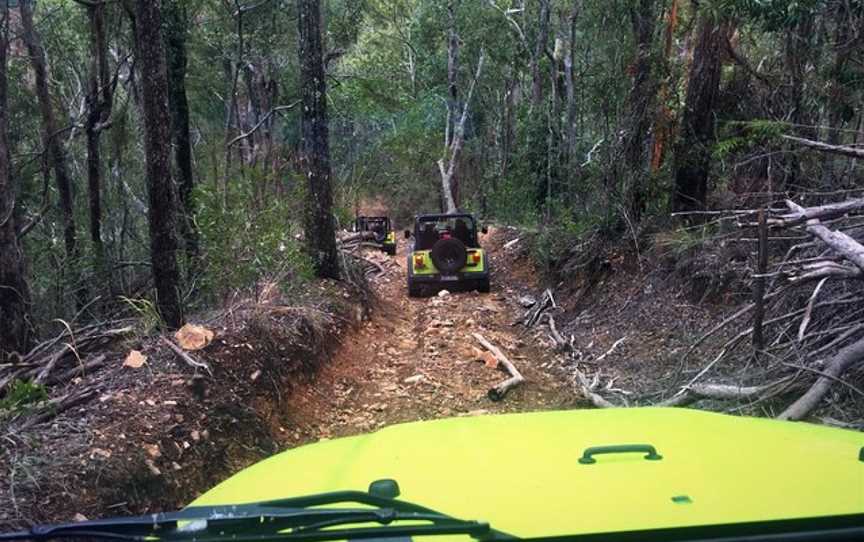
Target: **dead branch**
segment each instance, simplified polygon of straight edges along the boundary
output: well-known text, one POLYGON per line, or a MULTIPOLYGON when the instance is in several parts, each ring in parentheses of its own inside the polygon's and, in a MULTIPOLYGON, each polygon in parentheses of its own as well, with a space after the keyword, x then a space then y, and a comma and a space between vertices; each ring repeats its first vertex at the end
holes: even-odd
POLYGON ((578 385, 583 396, 591 402, 596 408, 614 408, 618 407, 594 391, 596 384, 589 383, 587 377, 577 367, 574 371, 578 385))
POLYGON ((488 397, 493 401, 502 401, 510 389, 524 382, 524 378, 513 363, 505 356, 501 350, 486 339, 480 333, 473 333, 474 338, 485 348, 495 356, 501 366, 503 366, 512 377, 495 386, 488 391, 488 397))
POLYGON ((684 389, 683 392, 655 405, 659 407, 678 407, 688 405, 703 399, 745 401, 752 400, 768 392, 789 381, 789 378, 785 378, 769 384, 756 386, 744 386, 712 383, 696 384, 684 389))
POLYGON ((172 341, 166 337, 162 336, 161 339, 167 345, 188 365, 196 369, 203 369, 211 375, 213 374, 210 365, 205 362, 199 361, 191 355, 184 351, 172 341))
POLYGON ((820 291, 826 282, 827 281, 827 277, 820 281, 814 290, 808 302, 806 310, 798 331, 798 342, 802 342, 804 338, 807 328, 811 320, 814 305, 820 291))
POLYGON ((853 158, 864 159, 864 150, 852 147, 836 145, 832 145, 795 136, 783 135, 782 138, 799 144, 806 147, 823 152, 840 155, 853 158))
POLYGON ((301 99, 296 101, 288 105, 274 107, 260 119, 258 123, 247 132, 241 134, 229 141, 225 146, 229 148, 252 135, 276 113, 292 109, 301 103, 301 99))
POLYGON ((25 418, 18 426, 18 432, 38 424, 43 423, 54 418, 65 411, 89 401, 96 396, 98 390, 94 387, 88 387, 73 392, 58 398, 48 401, 42 409, 36 414, 30 417, 25 418))
POLYGON ((547 312, 543 316, 546 320, 550 330, 550 335, 555 345, 555 349, 559 351, 569 352, 573 350, 572 340, 570 341, 566 340, 559 332, 553 315, 547 312))
POLYGON ((594 361, 594 363, 598 363, 602 361, 616 350, 618 346, 626 340, 628 336, 624 336, 616 341, 609 350, 608 350, 594 361))
MULTIPOLYGON (((845 233, 837 231, 833 231, 821 224, 818 218, 808 218, 806 222, 806 228, 808 232, 821 240, 831 248, 840 254, 864 272, 864 247, 853 238, 845 233)), ((787 205, 797 214, 806 216, 806 209, 796 204, 790 200, 787 200, 787 205)))
POLYGON ((835 381, 850 367, 864 359, 864 338, 843 348, 826 364, 824 375, 820 376, 811 388, 801 397, 780 414, 777 418, 788 420, 800 420, 807 416, 819 403, 831 388, 835 381))
POLYGON ((547 289, 545 292, 541 302, 534 305, 526 314, 523 324, 526 328, 530 329, 539 321, 541 316, 546 310, 557 306, 553 295, 551 289, 547 289))

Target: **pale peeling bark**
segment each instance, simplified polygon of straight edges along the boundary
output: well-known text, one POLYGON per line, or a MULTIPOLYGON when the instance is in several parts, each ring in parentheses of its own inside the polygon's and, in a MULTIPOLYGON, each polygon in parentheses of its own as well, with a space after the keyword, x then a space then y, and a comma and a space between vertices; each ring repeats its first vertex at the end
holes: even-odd
POLYGON ((437 164, 440 172, 445 208, 446 213, 455 213, 458 209, 458 203, 453 184, 453 180, 464 143, 464 129, 476 84, 482 72, 485 60, 485 51, 481 50, 474 78, 471 83, 467 97, 460 118, 455 127, 452 141, 448 149, 448 156, 439 160, 437 164))

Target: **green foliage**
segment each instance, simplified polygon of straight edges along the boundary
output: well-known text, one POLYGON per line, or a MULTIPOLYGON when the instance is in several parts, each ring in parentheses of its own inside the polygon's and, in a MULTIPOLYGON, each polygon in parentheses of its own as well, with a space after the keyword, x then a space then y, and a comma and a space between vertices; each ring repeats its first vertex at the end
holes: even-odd
POLYGON ((714 226, 708 225, 693 227, 684 227, 659 233, 654 236, 654 245, 662 252, 668 252, 677 259, 682 257, 689 252, 703 245, 708 241, 716 239, 717 230, 714 226))
POLYGON ((811 16, 819 9, 825 6, 827 0, 717 0, 716 7, 723 13, 754 22, 759 25, 767 31, 778 31, 794 27, 807 17, 811 16))
POLYGON ((164 322, 154 302, 147 299, 131 299, 121 295, 120 298, 136 315, 139 321, 140 330, 142 334, 147 335, 159 329, 164 327, 164 322))
POLYGON ((729 122, 721 132, 712 152, 715 160, 723 160, 734 154, 749 151, 757 147, 764 147, 779 139, 779 137, 789 129, 786 124, 767 120, 754 120, 745 122, 729 122))
POLYGON ((28 380, 15 379, 9 385, 6 393, 0 400, 0 413, 15 414, 26 412, 32 406, 48 399, 48 394, 46 389, 43 385, 34 383, 28 380))
POLYGON ((200 279, 200 292, 204 299, 217 299, 239 290, 246 291, 256 288, 261 280, 276 277, 283 279, 281 285, 284 291, 299 287, 313 276, 311 263, 297 238, 302 228, 302 183, 297 182, 293 191, 274 197, 268 192, 262 192, 262 185, 267 185, 268 179, 253 172, 247 172, 253 180, 245 182, 231 181, 224 191, 200 191, 198 195, 200 206, 198 221, 206 266, 200 279))
POLYGON ((546 273, 552 272, 560 261, 566 258, 571 248, 586 236, 602 230, 606 221, 604 217, 592 214, 581 214, 571 209, 558 207, 555 211, 552 219, 540 227, 531 244, 531 256, 535 263, 546 273))

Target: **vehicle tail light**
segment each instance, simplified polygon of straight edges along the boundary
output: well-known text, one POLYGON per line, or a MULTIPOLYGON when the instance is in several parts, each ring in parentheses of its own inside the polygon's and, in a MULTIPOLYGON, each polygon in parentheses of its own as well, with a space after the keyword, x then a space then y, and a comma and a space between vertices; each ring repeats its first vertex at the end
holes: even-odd
POLYGON ((426 267, 425 265, 425 261, 423 255, 415 255, 414 258, 414 267, 417 268, 422 269, 426 267))
POLYGON ((475 266, 479 264, 481 260, 481 256, 480 254, 476 252, 471 252, 473 253, 469 253, 468 261, 468 265, 475 266))

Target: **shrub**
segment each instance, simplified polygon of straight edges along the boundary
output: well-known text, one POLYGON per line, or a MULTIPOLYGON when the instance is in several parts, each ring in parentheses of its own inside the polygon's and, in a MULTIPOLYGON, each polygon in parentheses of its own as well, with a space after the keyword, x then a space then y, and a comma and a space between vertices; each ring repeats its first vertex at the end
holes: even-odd
POLYGON ((303 284, 313 276, 311 262, 305 253, 299 237, 302 231, 302 183, 294 183, 293 190, 286 189, 284 193, 261 195, 252 182, 230 183, 224 192, 204 192, 199 195, 200 207, 198 222, 206 266, 199 278, 199 287, 205 298, 224 296, 238 290, 255 289, 262 279, 278 276, 282 279, 280 285, 285 292, 303 284))

